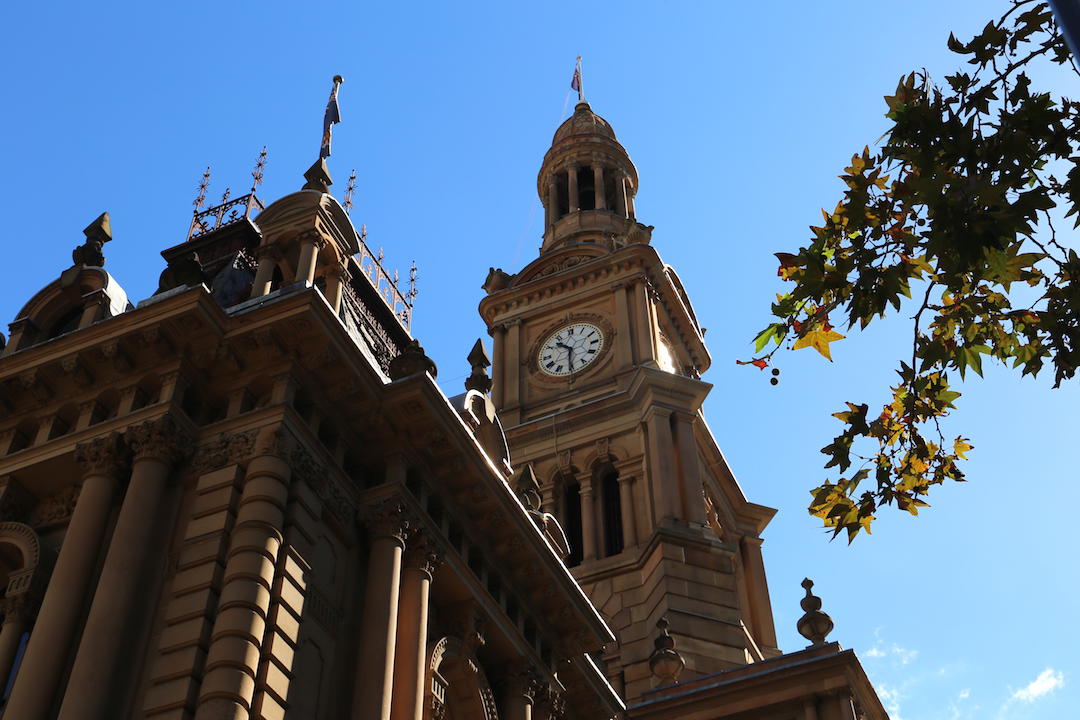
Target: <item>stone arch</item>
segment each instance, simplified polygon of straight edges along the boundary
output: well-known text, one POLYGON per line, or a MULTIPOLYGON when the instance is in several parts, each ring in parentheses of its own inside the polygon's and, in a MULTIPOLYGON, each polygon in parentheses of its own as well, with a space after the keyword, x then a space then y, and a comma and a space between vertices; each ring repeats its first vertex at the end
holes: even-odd
POLYGON ((125 312, 132 307, 124 291, 104 268, 76 265, 63 272, 59 277, 36 293, 22 308, 12 324, 12 336, 6 352, 11 353, 125 312))
POLYGON ((485 673, 472 652, 464 641, 454 636, 445 636, 431 645, 425 676, 425 718, 444 717, 448 720, 498 720, 498 713, 492 692, 485 673))
POLYGON ((0 527, 0 577, 5 581, 6 597, 28 593, 39 566, 41 557, 40 544, 37 534, 27 525, 17 522, 1 522, 0 527))

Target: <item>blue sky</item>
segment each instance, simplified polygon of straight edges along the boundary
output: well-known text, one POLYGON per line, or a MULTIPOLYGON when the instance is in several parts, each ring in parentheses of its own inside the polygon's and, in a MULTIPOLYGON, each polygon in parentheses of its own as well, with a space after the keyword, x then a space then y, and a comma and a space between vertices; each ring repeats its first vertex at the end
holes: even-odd
POLYGON ((359 175, 353 215, 393 267, 420 266, 420 289, 413 330, 439 365, 441 385, 454 395, 468 371, 465 355, 484 330, 475 310, 489 265, 515 272, 535 256, 542 227, 535 178, 543 155, 563 114, 575 55, 584 55, 586 89, 594 109, 610 121, 641 173, 638 219, 655 226, 653 245, 678 270, 694 302, 714 357, 707 418, 749 498, 781 510, 766 534, 765 555, 781 646, 791 651, 805 644, 795 632, 801 578, 811 576, 837 626, 831 638, 855 648, 895 719, 1063 717, 1079 705, 1076 538, 1076 385, 1052 392, 1048 378, 1020 381, 1000 367, 966 383, 950 431, 973 439, 968 484, 937 489, 920 519, 884 513, 871 537, 832 543, 805 511, 809 489, 825 478, 819 449, 832 438, 843 401, 882 403, 900 349, 909 343, 907 322, 885 323, 833 345, 833 365, 807 350, 782 357, 781 385, 772 388, 763 373, 733 363, 750 355, 749 339, 767 322, 769 300, 780 287, 772 252, 797 248, 842 190, 836 177, 852 154, 886 130, 882 99, 903 72, 925 67, 938 79, 959 65, 943 46, 949 31, 971 35, 1004 6, 999 0, 878 3, 850 0, 813 3, 639 2, 607 3, 363 3, 3 4, 0 23, 8 31, 0 50, 5 100, 0 208, 6 221, 0 315, 10 322, 24 301, 67 266, 85 224, 109 210, 115 239, 106 248, 109 269, 135 300, 152 294, 163 264, 157 252, 184 239, 199 175, 212 165, 211 198, 247 188, 256 154, 269 145, 264 200, 298 189, 318 149, 322 113, 332 74, 345 76, 330 165, 339 199, 351 168, 359 175))

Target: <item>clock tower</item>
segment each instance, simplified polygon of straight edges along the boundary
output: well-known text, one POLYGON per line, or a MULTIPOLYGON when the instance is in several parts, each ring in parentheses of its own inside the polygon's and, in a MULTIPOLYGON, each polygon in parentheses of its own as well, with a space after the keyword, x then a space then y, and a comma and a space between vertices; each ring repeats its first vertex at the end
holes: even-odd
POLYGON ((711 363, 690 299, 674 269, 665 264, 652 244, 652 228, 637 221, 634 202, 638 187, 638 172, 609 124, 582 101, 556 132, 539 172, 538 189, 545 211, 545 230, 538 257, 514 275, 492 268, 479 309, 493 339, 493 397, 506 431, 515 467, 530 466, 543 498, 543 510, 557 517, 568 539, 567 565, 619 638, 602 656, 609 680, 631 705, 658 682, 649 667, 659 620, 664 617, 686 664, 682 680, 766 659, 778 654, 759 536, 775 511, 747 501, 707 424, 700 408, 712 385, 700 379, 711 363))

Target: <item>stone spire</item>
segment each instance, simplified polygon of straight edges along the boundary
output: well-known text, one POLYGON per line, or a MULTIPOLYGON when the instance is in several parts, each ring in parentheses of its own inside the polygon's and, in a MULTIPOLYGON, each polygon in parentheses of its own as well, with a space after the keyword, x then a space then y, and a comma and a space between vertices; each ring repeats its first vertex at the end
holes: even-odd
POLYGON ((487 395, 492 386, 492 381, 487 373, 487 369, 492 364, 480 338, 474 345, 467 358, 472 370, 470 376, 466 378, 464 385, 467 390, 476 390, 487 395))
POLYGON ((825 637, 832 631, 834 624, 829 615, 821 611, 822 602, 820 598, 812 594, 811 590, 815 583, 806 577, 801 584, 806 592, 805 597, 800 601, 800 605, 805 612, 803 616, 798 620, 797 625, 798 632, 810 641, 812 646, 825 644, 825 637))

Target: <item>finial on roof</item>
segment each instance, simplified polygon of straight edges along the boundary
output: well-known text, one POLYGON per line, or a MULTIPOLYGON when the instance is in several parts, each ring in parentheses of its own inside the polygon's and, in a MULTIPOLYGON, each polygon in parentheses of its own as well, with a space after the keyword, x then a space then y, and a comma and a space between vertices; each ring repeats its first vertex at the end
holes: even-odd
POLYGON ((350 213, 353 206, 352 197, 355 190, 357 177, 355 169, 353 169, 350 174, 346 188, 343 205, 346 213, 350 213))
POLYGON ((526 463, 519 472, 515 487, 518 496, 527 510, 534 511, 540 511, 542 501, 539 484, 537 480, 531 463, 526 463))
POLYGON ((493 383, 487 372, 487 368, 491 366, 491 361, 480 339, 478 339, 471 350, 467 357, 472 370, 471 374, 464 382, 466 390, 476 390, 485 394, 489 392, 493 383))
POLYGON ((302 189, 307 190, 315 190, 323 193, 327 193, 332 182, 325 159, 320 157, 304 174, 306 182, 302 189))
POLYGON ((426 372, 434 378, 437 376, 437 368, 435 364, 425 353, 418 340, 414 339, 409 341, 399 355, 390 361, 388 370, 390 378, 395 381, 419 373, 426 372))
POLYGON ((208 165, 202 176, 199 184, 197 197, 193 203, 194 207, 194 213, 197 215, 204 206, 206 198, 206 194, 209 184, 211 176, 211 167, 208 165))
POLYGON ((103 267, 105 263, 103 252, 103 245, 112 239, 110 218, 108 212, 104 212, 83 230, 86 239, 83 244, 75 248, 72 253, 74 265, 82 265, 94 267, 103 267))
POLYGON ((660 632, 654 640, 654 649, 649 658, 649 665, 653 675, 660 679, 662 685, 672 685, 677 683, 677 679, 679 674, 685 666, 685 661, 675 647, 675 642, 668 632, 669 623, 666 617, 662 617, 655 623, 660 632))
POLYGON ((267 155, 267 146, 264 145, 257 159, 256 166, 252 173, 253 181, 251 188, 250 193, 254 194, 258 186, 262 184, 264 176, 264 171, 267 155))
POLYGON ((811 590, 815 583, 806 577, 801 584, 806 592, 805 597, 800 601, 800 605, 805 612, 803 616, 797 621, 797 631, 811 642, 811 646, 825 644, 827 635, 832 631, 834 624, 829 615, 821 611, 822 602, 820 598, 812 594, 811 590))

